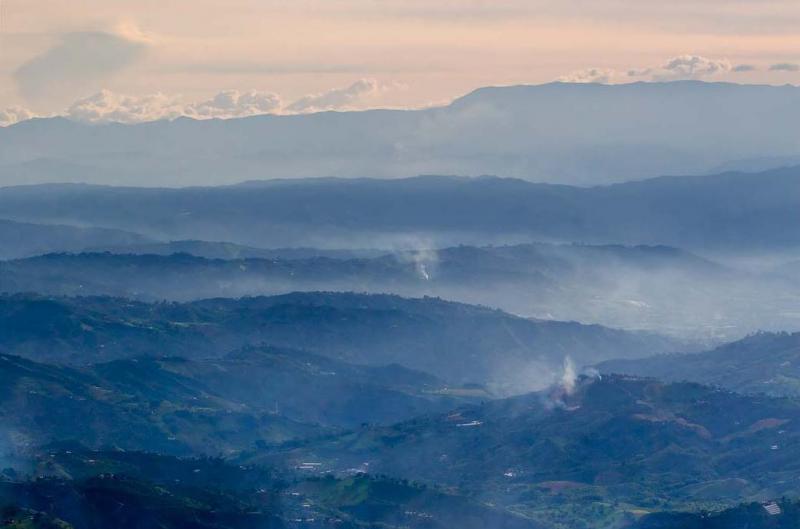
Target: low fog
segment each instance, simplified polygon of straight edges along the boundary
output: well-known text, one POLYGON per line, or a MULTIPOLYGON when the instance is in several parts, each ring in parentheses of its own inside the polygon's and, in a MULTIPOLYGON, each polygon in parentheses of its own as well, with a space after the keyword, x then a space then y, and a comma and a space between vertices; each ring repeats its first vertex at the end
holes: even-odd
POLYGON ((136 246, 113 248, 109 251, 50 255, 1 262, 0 290, 8 292, 40 292, 58 295, 108 295, 150 300, 190 301, 204 298, 283 294, 295 291, 343 291, 397 294, 410 297, 430 296, 492 307, 528 318, 593 323, 623 329, 651 331, 706 345, 737 339, 755 331, 800 330, 800 289, 797 285, 797 262, 776 257, 751 255, 744 258, 715 261, 678 249, 660 246, 603 246, 535 243, 509 246, 461 246, 437 249, 426 246, 426 239, 406 239, 400 250, 340 250, 336 251, 292 250, 271 250, 271 258, 206 258, 203 253, 219 254, 217 247, 202 244, 178 245, 185 253, 152 254, 153 246, 146 246, 139 254, 136 246), (751 264, 760 259, 765 265, 756 270, 751 264), (409 250, 409 241, 420 243, 418 247, 409 250))

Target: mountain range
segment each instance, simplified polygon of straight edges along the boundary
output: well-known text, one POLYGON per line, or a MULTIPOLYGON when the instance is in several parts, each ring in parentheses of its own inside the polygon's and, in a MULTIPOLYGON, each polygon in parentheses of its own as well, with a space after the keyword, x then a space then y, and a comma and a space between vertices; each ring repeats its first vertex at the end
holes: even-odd
POLYGON ((307 248, 264 250, 220 243, 189 241, 115 247, 112 253, 51 254, 0 263, 0 292, 38 292, 53 295, 89 295, 120 296, 147 301, 162 300, 189 301, 206 298, 282 294, 297 291, 331 290, 397 294, 409 297, 431 296, 503 309, 512 313, 541 319, 579 321, 626 329, 647 330, 711 344, 737 339, 756 330, 797 330, 798 322, 794 310, 800 295, 795 282, 781 271, 752 272, 721 264, 680 249, 663 246, 586 245, 533 243, 504 246, 461 246, 438 249, 395 250, 390 252, 351 250, 330 251, 307 248), (226 259, 200 257, 196 255, 224 255, 226 259), (169 254, 171 248, 193 252, 169 254), (757 313, 748 308, 755 303, 762 308, 757 313), (241 253, 263 257, 229 257, 241 253))
POLYGON ((226 186, 167 189, 73 185, 9 186, 0 192, 0 217, 19 222, 112 228, 136 233, 158 240, 214 240, 265 248, 306 246, 324 248, 427 248, 461 244, 491 244, 538 241, 599 244, 664 245, 709 251, 796 251, 800 243, 798 231, 785 228, 799 222, 800 168, 794 167, 755 173, 727 173, 703 176, 668 177, 588 188, 533 183, 515 179, 489 177, 471 178, 429 176, 395 180, 337 179, 273 180, 226 186))
POLYGON ((292 116, 259 116, 240 119, 197 121, 186 118, 133 125, 113 124, 90 125, 59 118, 29 120, 0 130, 0 183, 5 184, 64 182, 109 183, 119 185, 202 185, 251 179, 329 176, 356 177, 397 177, 424 174, 499 175, 552 183, 599 184, 670 174, 701 174, 720 166, 749 168, 790 163, 799 155, 796 143, 800 89, 793 86, 764 86, 684 81, 614 85, 554 83, 536 86, 485 87, 441 107, 417 110, 378 110, 362 112, 330 112, 292 116))
MULTIPOLYGON (((33 529, 800 529, 800 165, 800 87, 689 82, 613 84, 558 84, 482 88, 441 107, 200 120, 182 118, 137 124, 85 123, 59 118, 32 119, 0 129, 0 528, 33 529)), ((700 71, 702 57, 682 57, 674 66, 700 71)))
POLYGON ((665 354, 639 360, 613 360, 601 363, 597 367, 602 372, 654 377, 664 380, 680 381, 685 380, 715 385, 739 392, 800 396, 800 333, 771 333, 761 332, 732 343, 722 345, 710 351, 694 354, 665 354))
MULTIPOLYGON (((3 354, 4 446, 31 440, 0 475, 0 500, 15 507, 2 516, 62 520, 88 528, 80 512, 93 512, 102 517, 131 505, 130 515, 169 516, 191 506, 192 520, 243 512, 291 520, 306 519, 327 528, 332 519, 407 527, 453 527, 460 516, 498 519, 490 527, 573 528, 595 527, 680 528, 750 513, 761 523, 760 512, 741 502, 763 502, 798 493, 797 473, 800 406, 797 400, 737 394, 707 386, 619 376, 569 378, 545 391, 500 400, 455 403, 449 411, 431 410, 394 424, 359 424, 348 430, 300 423, 263 410, 273 396, 256 390, 252 382, 285 367, 307 375, 317 369, 302 367, 315 359, 292 351, 250 349, 210 363, 170 359, 139 359, 140 367, 125 361, 78 369, 46 366, 3 354), (727 507, 732 511, 705 517, 673 512, 704 509, 721 510, 727 507), (191 459, 210 450, 224 455, 225 459, 191 459), (66 423, 77 412, 84 418, 80 427, 66 423), (218 372, 231 373, 231 383, 219 381, 218 372)), ((283 395, 305 409, 324 406, 325 384, 321 395, 283 395)), ((405 377, 369 375, 373 388, 405 377)), ((428 384, 433 380, 408 371, 406 378, 428 384)), ((359 381, 351 366, 340 374, 348 380, 359 381)), ((241 527, 219 519, 214 527, 241 527)), ((783 501, 787 514, 797 507, 783 501)), ((787 515, 771 520, 787 522, 787 515)))
POLYGON ((220 358, 242 346, 263 344, 309 351, 349 363, 377 366, 396 364, 433 375, 450 384, 486 383, 494 393, 527 391, 545 386, 560 373, 567 355, 579 366, 596 363, 605 359, 648 355, 682 348, 682 342, 649 333, 636 333, 571 322, 539 321, 512 316, 501 311, 429 298, 407 299, 396 296, 337 293, 297 293, 280 296, 233 299, 211 299, 188 303, 144 303, 116 298, 48 298, 20 295, 0 298, 0 340, 6 353, 52 363, 80 365, 144 356, 180 356, 192 359, 220 358))
POLYGON ((386 424, 432 412, 442 412, 461 403, 488 397, 484 390, 451 387, 434 377, 397 366, 368 367, 349 364, 301 351, 263 347, 243 349, 219 359, 192 361, 176 357, 162 358, 142 357, 78 367, 52 366, 9 355, 0 355, 0 378, 3 384, 0 401, 4 413, 0 437, 0 459, 26 453, 53 442, 71 441, 95 448, 106 447, 185 455, 204 455, 253 449, 256 444, 277 443, 308 438, 367 423, 386 424), (74 417, 81 417, 80 425, 75 425, 74 417))
POLYGON ((144 244, 148 242, 147 238, 137 234, 113 229, 56 225, 47 225, 0 220, 0 259, 9 259, 26 257, 55 252, 76 252, 97 246, 118 245, 126 246, 144 244))
POLYGON ((5 527, 33 529, 87 529, 160 527, 166 529, 353 529, 376 528, 447 529, 453 527, 469 529, 542 529, 529 519, 487 505, 476 498, 471 498, 419 484, 362 474, 342 478, 286 475, 271 469, 232 464, 218 458, 193 459, 119 450, 91 451, 80 445, 61 443, 50 446, 46 456, 34 459, 34 467, 40 479, 24 482, 0 479, 0 502, 6 506, 0 513, 5 527))
MULTIPOLYGON (((673 280, 693 283, 716 280, 743 281, 746 276, 689 253, 670 247, 561 245, 539 243, 513 246, 481 247, 462 246, 450 248, 401 251, 370 257, 350 257, 345 249, 338 253, 343 258, 331 258, 325 250, 301 249, 263 250, 275 256, 222 259, 203 257, 184 252, 171 254, 146 252, 153 245, 122 247, 112 252, 95 252, 50 254, 0 263, 3 272, 0 287, 5 292, 31 291, 67 295, 109 295, 151 299, 190 300, 211 297, 238 297, 244 295, 285 293, 297 290, 329 289, 422 295, 442 295, 451 299, 470 298, 475 302, 503 306, 502 296, 490 297, 489 289, 513 298, 513 289, 522 287, 540 297, 564 296, 586 289, 586 298, 607 290, 621 291, 621 277, 630 282, 648 277, 653 283, 663 274, 673 280)), ((177 244, 204 254, 224 251, 220 246, 197 243, 177 244)), ((524 305, 512 299, 508 303, 522 313, 524 305)), ((553 306, 557 300, 549 299, 542 306, 553 306)))
POLYGON ((566 526, 613 527, 621 512, 645 512, 729 505, 798 494, 797 461, 800 409, 796 400, 741 395, 701 385, 685 383, 666 384, 650 379, 606 375, 569 381, 549 391, 461 407, 446 413, 424 416, 390 426, 369 427, 298 446, 258 452, 244 461, 277 466, 312 460, 322 463, 321 471, 336 471, 355 465, 367 465, 370 471, 452 486, 497 505, 505 505, 542 523, 562 522, 566 526))

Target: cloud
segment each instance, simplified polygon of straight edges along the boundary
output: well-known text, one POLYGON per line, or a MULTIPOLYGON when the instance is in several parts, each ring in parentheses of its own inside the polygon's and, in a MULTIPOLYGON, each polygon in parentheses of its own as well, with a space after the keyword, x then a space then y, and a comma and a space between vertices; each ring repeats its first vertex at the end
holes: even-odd
POLYGON ((769 69, 771 71, 792 72, 796 72, 800 71, 800 65, 793 63, 777 63, 770 66, 769 69))
POLYGON ((13 73, 22 96, 32 100, 57 97, 74 98, 92 88, 96 83, 105 79, 139 60, 144 54, 151 43, 140 31, 133 27, 119 27, 113 32, 91 31, 63 34, 56 45, 25 63, 13 73))
POLYGON ((0 127, 12 125, 16 123, 34 118, 36 115, 31 111, 25 108, 19 107, 12 107, 0 111, 0 127))
POLYGON ((132 96, 117 94, 107 90, 103 90, 93 95, 79 100, 69 107, 66 112, 66 117, 78 121, 93 123, 118 122, 123 123, 137 123, 162 119, 173 119, 183 115, 184 109, 178 100, 162 94, 154 94, 142 96, 132 96))
POLYGON ((616 70, 597 68, 588 69, 577 71, 559 78, 559 82, 574 83, 597 83, 606 84, 610 83, 617 74, 616 70))
POLYGON ((320 94, 309 95, 301 98, 289 105, 285 110, 291 113, 313 112, 329 110, 345 109, 352 108, 353 105, 366 97, 378 94, 382 88, 376 80, 372 79, 362 79, 345 88, 333 89, 320 94))
POLYGON ((740 64, 735 66, 734 66, 731 71, 737 73, 741 73, 757 71, 759 69, 755 66, 750 64, 740 64))
MULTIPOLYGON (((698 55, 690 55, 686 54, 670 58, 664 63, 657 67, 636 68, 630 69, 626 72, 628 78, 639 78, 654 81, 667 81, 691 79, 700 79, 730 72, 735 70, 727 59, 713 59, 698 55)), ((738 68, 750 68, 750 65, 740 65, 738 68)), ((750 71, 744 69, 736 71, 750 71)))
POLYGON ((282 102, 279 96, 272 93, 253 90, 242 92, 235 90, 227 90, 206 101, 187 106, 186 115, 198 118, 222 118, 239 117, 276 112, 282 108, 282 102))
POLYGON ((645 77, 650 76, 653 72, 653 68, 645 68, 641 69, 629 69, 626 73, 628 77, 645 77))
POLYGON ((253 90, 241 92, 236 90, 226 90, 207 100, 185 103, 179 97, 156 94, 141 96, 120 95, 107 90, 103 90, 93 95, 77 101, 67 109, 66 116, 77 121, 92 123, 118 122, 123 123, 139 123, 164 119, 174 119, 180 117, 189 117, 198 119, 243 117, 280 111, 282 100, 275 94, 253 90))
MULTIPOLYGON (((188 102, 178 96, 170 96, 159 93, 141 96, 122 95, 108 90, 102 90, 90 96, 77 100, 67 108, 64 115, 73 120, 90 123, 137 123, 182 117, 201 119, 219 118, 224 119, 267 114, 294 114, 327 110, 352 108, 365 98, 401 85, 382 85, 372 79, 362 79, 345 88, 333 89, 325 93, 306 96, 287 106, 284 105, 280 96, 271 92, 252 90, 245 91, 225 90, 206 100, 188 102)), ((9 112, 9 122, 28 118, 13 118, 9 112)))
POLYGON ((662 66, 661 71, 655 76, 665 79, 696 79, 717 74, 729 72, 732 68, 730 62, 725 59, 712 59, 697 55, 682 55, 670 59, 662 66))
POLYGON ((681 55, 669 59, 659 67, 632 68, 622 73, 612 69, 600 68, 591 68, 577 71, 559 78, 560 82, 581 83, 597 83, 608 84, 619 78, 640 79, 651 81, 669 81, 685 79, 698 79, 726 73, 733 71, 751 71, 754 67, 747 65, 740 65, 735 70, 727 59, 713 59, 697 55, 681 55))

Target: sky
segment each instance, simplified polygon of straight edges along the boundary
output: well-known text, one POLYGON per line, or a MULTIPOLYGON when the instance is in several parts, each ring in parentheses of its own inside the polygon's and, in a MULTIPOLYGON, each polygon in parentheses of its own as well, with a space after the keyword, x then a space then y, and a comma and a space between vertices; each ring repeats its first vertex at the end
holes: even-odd
POLYGON ((693 78, 747 83, 800 84, 800 2, 793 0, 345 0, 0 0, 0 125, 33 116, 57 113, 89 121, 138 121, 183 115, 198 117, 231 117, 269 112, 293 113, 332 109, 419 107, 442 104, 481 86, 542 83, 560 81, 613 83, 693 78))

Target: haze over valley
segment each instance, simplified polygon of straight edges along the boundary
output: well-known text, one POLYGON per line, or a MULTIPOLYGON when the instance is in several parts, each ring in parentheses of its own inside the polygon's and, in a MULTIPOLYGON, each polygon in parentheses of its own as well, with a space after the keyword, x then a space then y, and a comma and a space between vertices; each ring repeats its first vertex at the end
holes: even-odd
POLYGON ((800 214, 799 168, 785 168, 756 173, 731 173, 690 177, 666 177, 618 185, 586 188, 533 184, 521 180, 492 178, 420 177, 399 180, 329 179, 262 181, 233 186, 171 189, 62 185, 10 187, 0 197, 0 214, 8 218, 1 288, 7 292, 40 292, 56 295, 113 295, 145 300, 189 300, 327 290, 398 294, 411 297, 434 296, 497 308, 525 317, 593 323, 632 330, 645 330, 711 345, 759 331, 800 331, 796 274, 800 231, 791 229, 800 214))
POLYGON ((187 2, 4 0, 0 10, 0 527, 12 529, 800 529, 800 54, 800 8, 787 1, 695 2, 498 0, 494 2, 198 0, 187 2))

